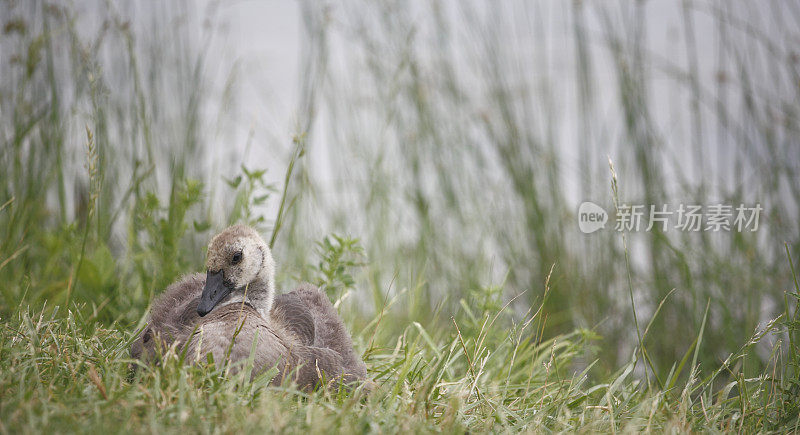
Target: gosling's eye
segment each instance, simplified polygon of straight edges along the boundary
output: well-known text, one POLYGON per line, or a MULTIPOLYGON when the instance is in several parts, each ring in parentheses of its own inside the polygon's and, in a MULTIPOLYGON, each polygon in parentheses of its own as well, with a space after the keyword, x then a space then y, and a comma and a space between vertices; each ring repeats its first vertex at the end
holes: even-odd
POLYGON ((233 255, 232 259, 232 263, 234 264, 237 264, 241 262, 242 258, 242 252, 237 252, 233 255))

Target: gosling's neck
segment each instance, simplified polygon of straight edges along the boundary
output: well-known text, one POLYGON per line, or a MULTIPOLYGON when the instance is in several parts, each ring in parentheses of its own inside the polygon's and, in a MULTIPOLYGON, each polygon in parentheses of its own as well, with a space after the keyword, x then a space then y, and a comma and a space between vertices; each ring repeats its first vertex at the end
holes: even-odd
POLYGON ((274 281, 270 278, 265 279, 258 277, 242 289, 231 294, 225 301, 219 305, 222 306, 233 304, 239 304, 245 302, 252 306, 264 319, 269 319, 269 314, 273 304, 274 298, 274 281))

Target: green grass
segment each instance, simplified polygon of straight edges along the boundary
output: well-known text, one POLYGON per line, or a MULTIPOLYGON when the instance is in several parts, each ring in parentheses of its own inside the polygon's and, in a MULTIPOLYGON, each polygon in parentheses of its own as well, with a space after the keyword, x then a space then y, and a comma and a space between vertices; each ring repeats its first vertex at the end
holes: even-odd
POLYGON ((205 48, 217 40, 215 8, 200 12, 184 3, 146 7, 134 18, 101 1, 88 25, 82 8, 36 1, 0 3, 0 433, 81 432, 229 432, 258 429, 298 432, 708 431, 783 432, 800 430, 800 288, 798 282, 800 191, 796 38, 800 7, 757 14, 749 3, 682 2, 681 57, 653 52, 641 16, 654 12, 648 3, 515 3, 483 14, 480 2, 424 3, 416 11, 401 4, 350 0, 331 10, 314 2, 301 3, 302 47, 297 134, 265 146, 276 158, 266 162, 220 151, 237 121, 236 66, 209 58, 205 48), (224 369, 184 366, 176 354, 160 367, 143 367, 131 377, 128 347, 154 296, 183 274, 202 270, 204 248, 214 232, 236 221, 256 226, 274 248, 281 289, 305 279, 323 287, 345 320, 378 388, 368 397, 319 391, 309 395, 225 374, 224 369), (625 203, 763 204, 762 228, 756 233, 579 233, 567 182, 608 210, 625 203), (563 14, 576 74, 565 78, 548 67, 548 16, 563 14), (686 123, 663 118, 651 89, 664 82, 686 123), (716 78, 710 82, 699 67, 708 30, 699 23, 713 23, 716 78), (222 96, 211 93, 211 67, 228 72, 222 96), (520 37, 533 41, 530 51, 507 48, 520 37), (576 92, 565 97, 557 91, 569 79, 576 92), (565 156, 563 148, 580 150, 579 156, 565 156))
POLYGON ((375 431, 387 432, 548 431, 719 431, 771 431, 798 430, 797 377, 781 359, 781 349, 774 347, 768 370, 756 377, 745 377, 742 357, 764 338, 785 328, 779 319, 769 324, 715 370, 696 364, 697 350, 703 343, 702 330, 683 359, 664 380, 665 388, 647 388, 635 374, 635 358, 604 380, 589 377, 590 365, 581 371, 573 371, 577 359, 591 358, 598 336, 586 330, 546 339, 531 331, 541 328, 543 310, 517 323, 501 310, 490 310, 481 318, 461 317, 432 328, 384 313, 354 333, 357 348, 364 353, 370 374, 379 386, 371 395, 318 392, 308 395, 287 386, 269 387, 268 378, 260 377, 251 382, 242 376, 226 376, 223 368, 184 366, 173 352, 162 366, 141 368, 131 377, 128 349, 133 334, 116 323, 104 327, 78 311, 65 313, 21 309, 3 322, 0 332, 0 431, 7 433, 61 431, 206 432, 227 432, 247 430, 330 432, 375 431), (678 381, 683 370, 690 374, 687 383, 678 381))

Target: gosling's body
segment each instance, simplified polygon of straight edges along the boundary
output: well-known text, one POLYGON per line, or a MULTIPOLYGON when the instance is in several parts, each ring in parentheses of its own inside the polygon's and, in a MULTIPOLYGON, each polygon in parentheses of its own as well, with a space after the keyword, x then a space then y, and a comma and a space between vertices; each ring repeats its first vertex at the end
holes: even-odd
MULTIPOLYGON (((152 363, 158 355, 157 346, 164 348, 175 344, 186 353, 188 362, 202 362, 211 354, 218 363, 228 357, 233 364, 246 360, 253 350, 253 377, 272 367, 278 367, 279 373, 272 382, 279 385, 288 375, 300 388, 309 389, 319 384, 324 376, 335 388, 340 381, 347 385, 366 379, 366 366, 354 350, 349 334, 327 296, 312 285, 306 284, 287 294, 272 296, 272 263, 271 256, 257 233, 247 227, 237 226, 226 230, 212 241, 209 250, 209 264, 216 252, 212 252, 216 239, 230 234, 256 239, 255 257, 262 256, 260 264, 267 263, 269 275, 261 269, 247 283, 245 292, 235 290, 216 301, 210 310, 204 304, 209 305, 207 299, 215 293, 208 277, 214 275, 210 266, 208 275, 196 274, 187 276, 170 286, 153 304, 148 324, 131 346, 131 356, 152 363)), ((235 271, 229 274, 236 277, 235 271)))

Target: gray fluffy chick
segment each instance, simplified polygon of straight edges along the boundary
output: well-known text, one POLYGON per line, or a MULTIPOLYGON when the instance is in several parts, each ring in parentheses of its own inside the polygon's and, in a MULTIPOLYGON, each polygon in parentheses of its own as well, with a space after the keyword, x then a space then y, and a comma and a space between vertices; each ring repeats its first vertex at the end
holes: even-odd
POLYGON ((188 363, 204 362, 210 353, 218 364, 228 356, 234 370, 238 369, 237 363, 248 359, 255 341, 252 377, 256 376, 273 367, 278 367, 278 374, 271 382, 279 384, 289 377, 300 389, 311 390, 327 379, 331 388, 337 388, 341 384, 350 388, 362 382, 372 385, 366 378, 366 366, 353 349, 352 341, 340 317, 324 293, 310 284, 304 284, 289 293, 275 296, 274 263, 269 248, 257 232, 246 225, 234 225, 215 236, 209 245, 206 274, 192 274, 171 285, 153 303, 147 324, 131 345, 131 356, 147 363, 156 363, 163 350, 174 345, 186 353, 188 363))

